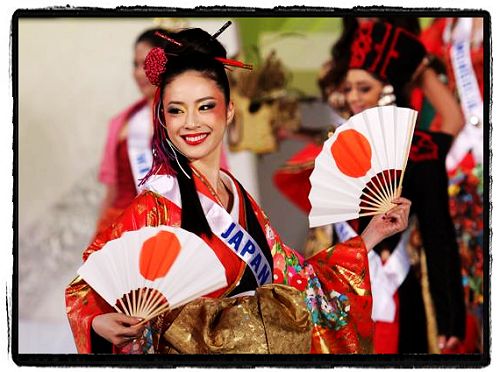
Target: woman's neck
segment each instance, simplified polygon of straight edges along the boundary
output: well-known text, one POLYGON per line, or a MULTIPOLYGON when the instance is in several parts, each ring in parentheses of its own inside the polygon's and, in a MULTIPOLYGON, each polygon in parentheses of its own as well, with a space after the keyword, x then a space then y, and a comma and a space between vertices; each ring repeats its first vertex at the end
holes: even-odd
POLYGON ((220 154, 217 156, 211 156, 201 159, 190 162, 198 171, 200 173, 205 177, 214 190, 218 190, 218 186, 220 183, 220 154))

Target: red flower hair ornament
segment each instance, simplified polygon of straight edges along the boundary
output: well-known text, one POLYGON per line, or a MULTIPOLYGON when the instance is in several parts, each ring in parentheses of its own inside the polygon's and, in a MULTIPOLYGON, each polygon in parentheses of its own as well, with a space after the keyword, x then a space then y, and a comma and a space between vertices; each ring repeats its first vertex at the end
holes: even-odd
MULTIPOLYGON (((156 46, 155 48, 151 49, 144 62, 144 67, 145 73, 150 83, 156 86, 159 86, 161 81, 161 75, 165 72, 166 64, 168 59, 164 49, 156 46)), ((243 62, 231 59, 227 59, 220 57, 215 57, 215 59, 227 67, 229 66, 251 70, 254 69, 252 65, 243 63, 243 62)), ((161 33, 157 32, 156 35, 164 39, 178 47, 182 47, 182 44, 170 37, 161 33)), ((228 21, 211 37, 214 39, 228 27, 232 23, 228 21)))
POLYGON ((151 49, 145 59, 144 64, 144 69, 145 73, 151 84, 158 86, 160 85, 161 76, 165 71, 166 64, 168 59, 163 48, 157 47, 151 49))

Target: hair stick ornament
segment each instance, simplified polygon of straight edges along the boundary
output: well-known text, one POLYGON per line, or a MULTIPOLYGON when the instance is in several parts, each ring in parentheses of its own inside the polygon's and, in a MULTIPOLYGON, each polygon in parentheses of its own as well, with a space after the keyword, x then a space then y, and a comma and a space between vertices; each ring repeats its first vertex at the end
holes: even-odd
MULTIPOLYGON (((253 66, 236 60, 223 58, 221 57, 215 57, 216 60, 222 63, 226 66, 236 67, 251 70, 253 69, 253 66)), ((227 21, 222 27, 211 36, 211 39, 214 40, 228 28, 232 23, 231 21, 227 21)))
POLYGON ((161 33, 161 32, 158 31, 154 33, 156 34, 156 35, 168 41, 173 44, 178 45, 176 46, 182 47, 182 44, 179 42, 168 36, 161 33))
POLYGON ((231 21, 227 21, 222 27, 211 36, 212 39, 215 39, 231 25, 232 23, 231 21))
POLYGON ((220 57, 215 57, 216 60, 220 62, 226 66, 229 66, 241 68, 251 70, 253 70, 253 65, 249 64, 246 64, 240 61, 235 60, 231 59, 227 59, 220 57))

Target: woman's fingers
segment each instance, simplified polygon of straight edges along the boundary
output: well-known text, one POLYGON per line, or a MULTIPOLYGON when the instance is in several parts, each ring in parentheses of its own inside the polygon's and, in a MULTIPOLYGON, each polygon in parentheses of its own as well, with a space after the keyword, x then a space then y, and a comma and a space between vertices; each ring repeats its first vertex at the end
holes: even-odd
POLYGON ((401 206, 397 206, 386 212, 385 216, 386 220, 388 217, 389 219, 399 217, 404 218, 406 212, 405 208, 401 206))
POLYGON ((141 318, 131 317, 121 314, 119 314, 124 316, 119 319, 121 326, 118 331, 118 336, 130 337, 135 338, 141 336, 146 325, 139 326, 135 326, 143 320, 141 318))
POLYGON ((400 197, 393 200, 395 206, 384 214, 380 215, 375 215, 370 222, 361 235, 365 243, 365 245, 368 251, 378 244, 382 240, 394 234, 402 231, 406 229, 408 225, 408 220, 411 203, 408 199, 400 197))
POLYGON ((115 345, 120 348, 121 348, 132 342, 136 342, 137 338, 135 337, 121 337, 119 342, 115 345))
POLYGON ((142 318, 134 317, 129 316, 124 314, 119 313, 115 313, 115 320, 125 325, 131 326, 135 325, 139 323, 143 320, 142 318))
POLYGON ((118 324, 115 335, 116 341, 117 346, 121 347, 129 343, 142 336, 145 326, 138 327, 134 327, 143 320, 141 318, 133 317, 128 316, 124 314, 116 313, 115 320, 118 324))
POLYGON ((404 214, 408 215, 410 210, 411 204, 411 203, 408 199, 402 198, 396 198, 398 199, 394 199, 393 203, 397 204, 397 205, 390 209, 386 214, 387 215, 391 213, 397 212, 401 212, 404 214))
POLYGON ((144 329, 142 326, 141 328, 137 327, 122 327, 118 332, 118 336, 122 337, 126 337, 133 338, 140 337, 142 334, 144 329))
POLYGON ((397 206, 385 213, 385 218, 389 220, 394 231, 397 232, 404 230, 408 224, 409 204, 405 203, 397 206))
POLYGON ((405 198, 401 197, 400 197, 392 200, 392 203, 397 205, 395 206, 398 207, 404 207, 408 209, 409 210, 411 206, 411 201, 405 198))
POLYGON ((406 206, 410 207, 412 203, 411 202, 410 200, 403 197, 400 197, 396 198, 391 201, 393 204, 406 206))
POLYGON ((131 341, 142 336, 145 326, 146 325, 134 326, 140 323, 142 319, 118 313, 107 313, 96 316, 92 322, 92 326, 95 332, 113 344, 120 347, 131 341))
POLYGON ((139 327, 133 326, 121 326, 118 330, 117 336, 119 341, 119 347, 122 347, 131 342, 135 342, 138 338, 142 337, 145 326, 144 325, 139 327))

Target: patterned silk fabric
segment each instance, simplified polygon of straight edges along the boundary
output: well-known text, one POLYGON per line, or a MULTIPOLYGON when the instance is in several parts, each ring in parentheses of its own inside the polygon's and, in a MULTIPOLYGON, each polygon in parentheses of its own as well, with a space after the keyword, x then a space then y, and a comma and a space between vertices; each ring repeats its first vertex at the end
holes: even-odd
MULTIPOLYGON (((324 250, 305 261, 297 252, 284 245, 271 226, 268 219, 255 202, 250 199, 255 214, 266 236, 273 258, 273 283, 257 288, 255 295, 230 298, 224 297, 242 276, 230 276, 228 287, 197 300, 151 322, 138 346, 129 345, 122 349, 113 348, 114 353, 140 352, 147 353, 370 353, 372 332, 371 311, 371 296, 366 249, 360 237, 324 250)), ((107 241, 120 237, 125 231, 136 230, 144 226, 172 225, 180 226, 181 211, 175 204, 158 194, 147 191, 141 194, 112 226, 97 237, 84 253, 84 261, 92 253, 102 248, 107 241)), ((96 351, 92 344, 91 326, 94 316, 114 310, 81 279, 77 278, 66 289, 67 314, 79 353, 91 353, 96 351)), ((204 239, 214 250, 228 272, 239 272, 243 261, 238 259, 237 268, 230 268, 234 261, 224 260, 222 255, 235 255, 216 238, 204 239)), ((196 182, 199 191, 209 196, 202 182, 196 182)))
POLYGON ((311 325, 309 313, 304 305, 303 296, 301 292, 292 287, 283 285, 269 284, 258 288, 255 296, 242 296, 234 298, 212 299, 198 299, 185 306, 165 333, 164 338, 175 352, 193 354, 220 353, 309 353, 311 346, 311 325))

